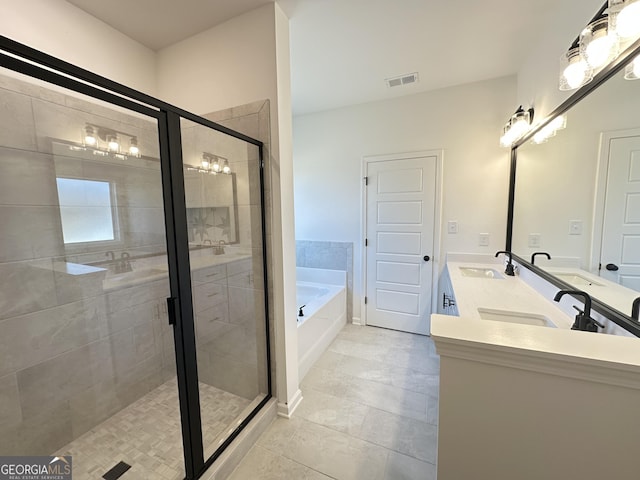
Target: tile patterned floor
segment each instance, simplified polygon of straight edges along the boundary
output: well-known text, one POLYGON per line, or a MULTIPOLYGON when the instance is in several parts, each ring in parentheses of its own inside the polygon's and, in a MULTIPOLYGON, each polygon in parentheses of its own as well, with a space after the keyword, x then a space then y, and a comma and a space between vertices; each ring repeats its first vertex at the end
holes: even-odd
MULTIPOLYGON (((59 450, 54 455, 73 455, 73 480, 92 480, 99 479, 118 462, 124 461, 133 467, 119 478, 125 480, 180 480, 184 478, 183 455, 177 387, 174 379, 163 384, 88 432, 59 450)), ((203 440, 206 447, 212 450, 226 429, 240 418, 244 418, 244 410, 250 407, 250 401, 205 384, 200 383, 200 399, 203 424, 203 440)))
POLYGON ((231 476, 230 480, 318 480, 322 479, 355 480, 436 480, 436 468, 439 368, 439 360, 432 340, 427 337, 371 327, 347 325, 307 375, 301 386, 304 399, 290 420, 278 418, 260 438, 231 476))

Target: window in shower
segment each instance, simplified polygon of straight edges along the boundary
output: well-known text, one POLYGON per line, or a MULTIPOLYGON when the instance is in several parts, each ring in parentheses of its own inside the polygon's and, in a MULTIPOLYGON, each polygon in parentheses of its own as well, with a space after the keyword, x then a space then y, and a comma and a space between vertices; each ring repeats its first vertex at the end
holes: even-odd
POLYGON ((113 186, 109 181, 104 181, 58 177, 56 180, 64 244, 111 241, 116 240, 117 225, 115 211, 113 186))

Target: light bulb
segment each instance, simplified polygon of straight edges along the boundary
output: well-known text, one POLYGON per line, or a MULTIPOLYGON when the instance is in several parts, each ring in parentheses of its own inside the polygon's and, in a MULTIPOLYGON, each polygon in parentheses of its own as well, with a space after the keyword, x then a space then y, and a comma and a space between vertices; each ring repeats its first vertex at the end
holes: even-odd
POLYGON ((87 145, 91 146, 95 146, 97 143, 97 139, 96 139, 93 127, 89 126, 85 127, 85 132, 84 143, 87 145))
POLYGON ((603 66, 610 58, 615 42, 613 35, 608 34, 606 29, 603 28, 594 32, 592 39, 588 44, 585 51, 587 61, 591 66, 595 68, 603 66))
POLYGON ((206 156, 208 155, 203 154, 201 162, 202 168, 206 169, 208 170, 210 166, 210 157, 206 156))
POLYGON ((571 58, 569 64, 562 73, 569 87, 573 89, 580 87, 584 82, 586 78, 587 74, 587 66, 585 61, 579 56, 574 56, 576 57, 571 58))
POLYGON ((564 115, 560 115, 552 120, 549 125, 550 128, 555 131, 566 127, 566 118, 564 115))
POLYGON ((118 143, 117 137, 112 135, 108 137, 108 149, 113 152, 117 152, 119 149, 119 141, 118 143))
POLYGON ((137 138, 132 136, 130 144, 129 151, 130 154, 135 156, 139 155, 140 151, 137 142, 137 138))
POLYGON ((224 164, 222 170, 224 174, 230 174, 231 172, 231 170, 227 160, 224 160, 224 164))
POLYGON ((213 171, 217 173, 221 171, 221 169, 218 158, 214 158, 214 159, 212 167, 213 171))
POLYGON ((624 6, 617 16, 616 23, 616 31, 620 37, 626 38, 633 37, 640 34, 640 1, 635 1, 624 6))

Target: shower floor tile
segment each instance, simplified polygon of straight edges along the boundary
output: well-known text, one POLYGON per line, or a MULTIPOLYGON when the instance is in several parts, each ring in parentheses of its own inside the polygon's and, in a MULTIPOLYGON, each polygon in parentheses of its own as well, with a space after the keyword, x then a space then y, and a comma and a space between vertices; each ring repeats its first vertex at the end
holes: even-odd
MULTIPOLYGON (((59 450, 53 455, 73 455, 73 480, 98 480, 108 471, 122 461, 132 466, 119 478, 123 480, 179 480, 184 478, 183 455, 177 385, 175 380, 170 380, 144 396, 59 450)), ((244 411, 253 403, 249 400, 201 383, 200 388, 200 398, 204 445, 207 452, 212 449, 218 440, 232 424, 244 415, 244 411)))

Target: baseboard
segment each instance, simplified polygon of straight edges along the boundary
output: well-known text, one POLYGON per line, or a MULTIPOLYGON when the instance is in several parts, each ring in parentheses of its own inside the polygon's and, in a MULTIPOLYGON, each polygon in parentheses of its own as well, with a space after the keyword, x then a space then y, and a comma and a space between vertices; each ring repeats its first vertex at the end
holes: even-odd
POLYGON ((202 480, 223 480, 229 477, 255 443, 260 435, 268 428, 276 417, 277 413, 277 403, 275 399, 271 399, 256 415, 231 444, 204 474, 202 480))
POLYGON ((277 415, 282 417, 289 418, 291 417, 296 409, 299 405, 303 398, 301 390, 298 389, 289 403, 277 403, 277 415))
POLYGON ((364 323, 362 322, 360 317, 352 317, 352 324, 362 326, 364 326, 364 323))

